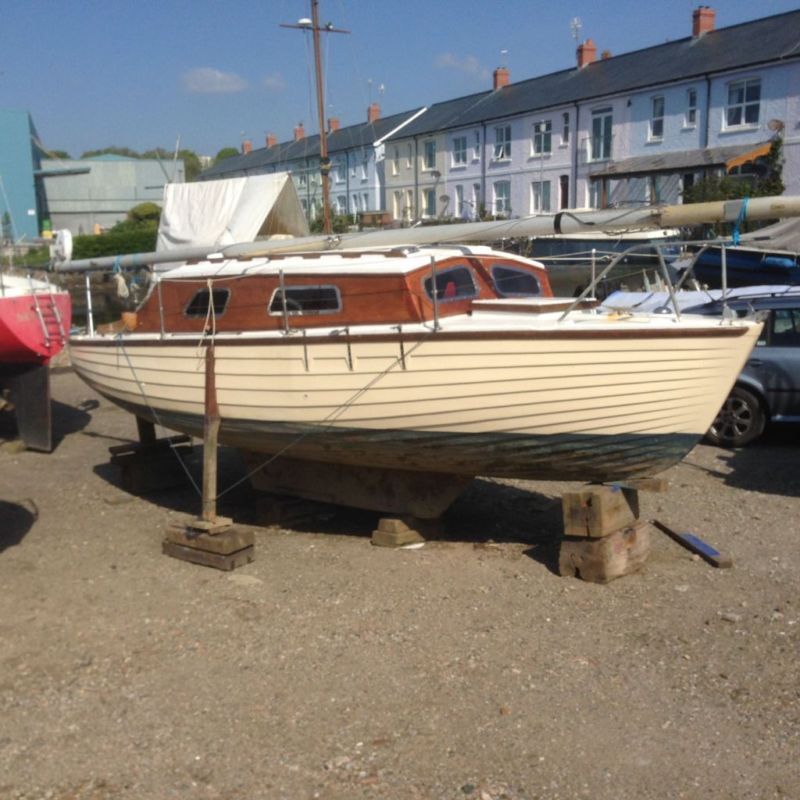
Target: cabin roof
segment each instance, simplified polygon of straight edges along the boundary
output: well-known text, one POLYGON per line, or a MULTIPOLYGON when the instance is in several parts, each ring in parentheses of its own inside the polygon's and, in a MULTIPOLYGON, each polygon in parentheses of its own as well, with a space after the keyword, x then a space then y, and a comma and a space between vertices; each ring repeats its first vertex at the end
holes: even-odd
POLYGON ((409 252, 402 252, 402 248, 393 248, 382 251, 373 250, 293 254, 248 260, 226 260, 222 262, 203 262, 183 266, 162 272, 160 277, 165 280, 217 277, 235 278, 250 275, 276 274, 281 271, 286 274, 316 275, 339 279, 344 275, 379 275, 383 276, 404 275, 421 268, 430 266, 432 256, 438 261, 475 256, 495 256, 505 261, 523 262, 544 269, 540 264, 518 256, 497 251, 485 246, 445 247, 411 248, 409 252))

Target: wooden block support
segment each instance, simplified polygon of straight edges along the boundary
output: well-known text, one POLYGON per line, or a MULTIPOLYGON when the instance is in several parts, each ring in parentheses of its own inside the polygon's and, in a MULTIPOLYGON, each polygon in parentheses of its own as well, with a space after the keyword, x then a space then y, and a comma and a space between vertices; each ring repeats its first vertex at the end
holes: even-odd
POLYGON ((590 582, 605 583, 640 569, 645 562, 650 550, 650 525, 646 522, 640 522, 599 538, 594 537, 566 537, 562 540, 559 555, 559 574, 563 576, 574 576, 590 582))
POLYGON ((254 547, 250 546, 229 554, 221 554, 191 547, 186 547, 165 539, 162 545, 163 553, 172 557, 189 562, 228 571, 247 564, 254 560, 254 547))
POLYGON ((398 518, 381 518, 378 527, 372 534, 371 540, 373 545, 385 547, 400 547, 411 544, 424 543, 424 538, 417 528, 422 521, 414 521, 398 518))
POLYGON ((604 537, 622 528, 633 525, 639 516, 638 495, 636 491, 615 486, 596 485, 576 492, 565 493, 562 498, 563 524, 565 536, 596 537, 604 537))

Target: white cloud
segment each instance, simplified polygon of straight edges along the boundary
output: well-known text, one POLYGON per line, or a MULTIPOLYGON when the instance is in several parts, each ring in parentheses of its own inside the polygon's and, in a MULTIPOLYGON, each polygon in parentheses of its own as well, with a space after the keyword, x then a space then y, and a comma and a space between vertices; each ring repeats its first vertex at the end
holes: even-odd
POLYGON ((482 66, 476 57, 467 55, 468 56, 460 57, 452 53, 446 52, 441 54, 436 58, 435 65, 441 69, 448 69, 458 71, 470 75, 484 77, 488 74, 488 70, 482 66))
POLYGON ((247 88, 248 82, 235 73, 224 72, 211 67, 200 67, 185 72, 182 77, 184 88, 191 93, 230 93, 241 92, 247 88))
POLYGON ((275 92, 282 92, 285 88, 285 82, 283 76, 279 73, 274 73, 264 77, 262 83, 269 90, 275 92))

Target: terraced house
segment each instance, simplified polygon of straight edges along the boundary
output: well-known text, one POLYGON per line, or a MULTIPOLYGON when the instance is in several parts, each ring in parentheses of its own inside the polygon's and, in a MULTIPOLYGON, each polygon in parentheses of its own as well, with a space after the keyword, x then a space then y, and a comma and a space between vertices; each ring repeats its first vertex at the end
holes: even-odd
MULTIPOLYGON (((663 202, 680 203, 685 189, 707 174, 744 175, 764 169, 763 160, 775 138, 783 140, 783 179, 788 193, 800 193, 800 10, 717 29, 715 10, 703 5, 694 10, 684 39, 616 56, 599 49, 590 38, 577 47, 575 64, 571 68, 514 83, 506 66, 494 70, 492 86, 484 92, 431 105, 396 116, 376 140, 373 192, 361 201, 387 211, 396 222, 452 217, 468 219, 484 214, 514 217, 574 207, 602 207, 663 202)), ((338 159, 357 164, 363 143, 340 141, 338 159)), ((335 180, 331 195, 338 204, 335 180)), ((216 170, 225 173, 225 161, 216 170)))

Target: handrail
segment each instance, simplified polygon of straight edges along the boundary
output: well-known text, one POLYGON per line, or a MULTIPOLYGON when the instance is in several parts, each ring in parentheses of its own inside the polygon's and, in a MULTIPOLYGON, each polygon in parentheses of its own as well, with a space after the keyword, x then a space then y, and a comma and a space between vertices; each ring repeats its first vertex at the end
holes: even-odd
POLYGON ((38 318, 44 337, 44 347, 49 350, 51 347, 50 335, 43 315, 36 290, 33 284, 33 279, 30 271, 28 274, 28 280, 34 304, 34 308, 38 318))

